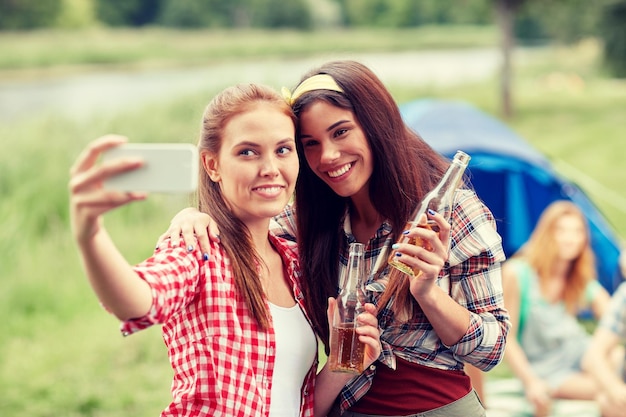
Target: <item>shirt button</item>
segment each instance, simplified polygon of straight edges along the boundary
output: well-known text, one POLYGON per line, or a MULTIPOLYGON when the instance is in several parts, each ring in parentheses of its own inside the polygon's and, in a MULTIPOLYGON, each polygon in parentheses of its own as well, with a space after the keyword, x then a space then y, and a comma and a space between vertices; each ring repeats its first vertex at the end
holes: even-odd
POLYGON ((373 371, 376 369, 376 366, 372 364, 372 365, 369 366, 369 368, 372 372, 373 371))

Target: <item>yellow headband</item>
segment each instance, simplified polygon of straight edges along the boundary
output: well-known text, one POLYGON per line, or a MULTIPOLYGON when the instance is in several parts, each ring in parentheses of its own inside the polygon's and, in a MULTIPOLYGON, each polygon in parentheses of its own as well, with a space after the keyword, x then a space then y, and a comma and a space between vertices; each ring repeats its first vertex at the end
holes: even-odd
POLYGON ((293 106, 297 99, 306 93, 315 90, 329 90, 343 93, 343 90, 329 74, 317 74, 305 80, 297 86, 297 87, 292 94, 286 87, 282 87, 282 95, 290 106, 293 106))

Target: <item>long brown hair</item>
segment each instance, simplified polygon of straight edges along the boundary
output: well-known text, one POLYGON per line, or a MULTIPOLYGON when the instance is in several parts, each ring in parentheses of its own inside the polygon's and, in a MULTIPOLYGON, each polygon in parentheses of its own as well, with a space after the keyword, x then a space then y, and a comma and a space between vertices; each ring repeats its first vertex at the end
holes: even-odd
MULTIPOLYGON (((201 164, 199 175, 198 200, 198 210, 210 214, 220 229, 220 241, 231 261, 236 288, 262 329, 267 329, 270 323, 269 315, 264 299, 264 293, 257 268, 263 263, 253 245, 250 233, 244 223, 232 213, 222 195, 219 183, 212 181, 201 164)), ((226 89, 212 99, 204 111, 198 147, 199 151, 208 151, 217 155, 221 149, 223 132, 227 124, 233 117, 245 112, 258 103, 263 102, 275 106, 277 110, 287 115, 295 122, 295 117, 290 107, 276 91, 268 87, 255 84, 240 84, 226 89)))
POLYGON ((555 231, 558 220, 568 215, 577 217, 585 227, 586 233, 586 242, 580 254, 572 261, 567 278, 567 284, 564 289, 563 300, 568 311, 574 314, 580 306, 581 298, 589 281, 596 279, 595 258, 593 251, 590 245, 590 235, 586 218, 578 206, 572 202, 564 200, 557 200, 544 209, 529 239, 514 257, 524 259, 536 272, 539 278, 540 286, 544 287, 546 281, 550 279, 551 268, 558 257, 558 247, 555 241, 555 231))
MULTIPOLYGON (((343 91, 315 90, 300 95, 293 107, 297 116, 314 102, 321 100, 352 112, 363 130, 371 148, 374 162, 373 171, 369 181, 369 195, 374 197, 372 203, 380 215, 389 221, 395 233, 400 233, 416 207, 417 203, 440 179, 446 168, 445 160, 404 123, 397 105, 390 93, 376 75, 365 66, 356 61, 332 61, 304 75, 302 81, 316 74, 329 74, 343 91)), ((296 184, 295 201, 297 212, 297 223, 298 243, 303 279, 302 285, 307 307, 318 335, 328 347, 328 324, 325 309, 328 297, 337 295, 339 260, 344 245, 342 222, 350 199, 339 196, 314 173, 306 163, 301 163, 299 176, 296 184)), ((306 161, 301 144, 297 139, 296 144, 300 160, 306 161)), ((399 293, 402 289, 394 283, 387 289, 399 293)), ((404 292, 408 293, 408 280, 400 277, 406 283, 404 292)))

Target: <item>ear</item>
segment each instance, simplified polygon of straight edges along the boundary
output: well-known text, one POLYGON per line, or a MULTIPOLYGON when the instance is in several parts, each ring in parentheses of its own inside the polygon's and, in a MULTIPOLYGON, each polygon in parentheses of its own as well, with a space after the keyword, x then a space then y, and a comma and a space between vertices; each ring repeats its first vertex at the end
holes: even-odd
POLYGON ((204 169, 210 178, 214 182, 218 182, 221 180, 221 176, 219 172, 219 163, 217 155, 207 151, 203 151, 201 154, 202 163, 204 169))

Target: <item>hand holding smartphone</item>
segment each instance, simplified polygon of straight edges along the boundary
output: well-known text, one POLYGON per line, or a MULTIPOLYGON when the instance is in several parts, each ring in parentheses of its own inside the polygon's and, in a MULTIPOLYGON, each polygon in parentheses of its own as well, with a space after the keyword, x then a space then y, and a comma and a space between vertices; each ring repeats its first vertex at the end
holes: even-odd
POLYGON ((103 161, 125 157, 140 158, 145 162, 139 169, 122 173, 109 178, 104 183, 105 188, 124 191, 170 193, 189 193, 196 190, 198 179, 198 152, 196 147, 190 144, 170 143, 127 143, 105 151, 102 155, 103 161))

